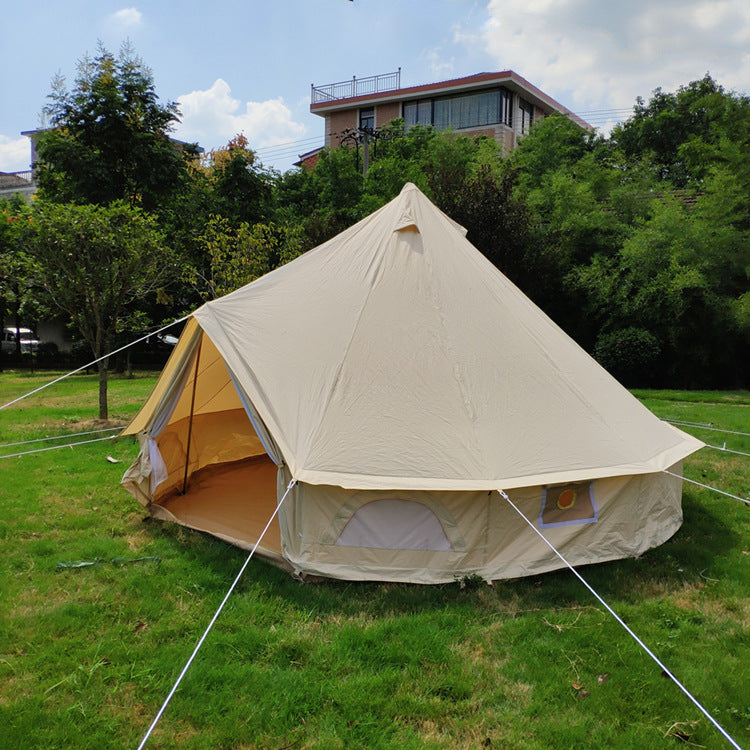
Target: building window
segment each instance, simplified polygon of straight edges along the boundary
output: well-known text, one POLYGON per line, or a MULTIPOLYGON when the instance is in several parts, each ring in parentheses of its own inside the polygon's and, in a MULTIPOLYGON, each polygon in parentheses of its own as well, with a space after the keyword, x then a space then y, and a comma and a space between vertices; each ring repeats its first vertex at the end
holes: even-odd
POLYGON ((425 100, 415 101, 404 103, 403 112, 405 123, 407 129, 418 124, 428 126, 433 124, 432 100, 425 100))
POLYGON ((519 132, 523 135, 527 134, 533 122, 533 105, 524 99, 519 99, 519 132))
POLYGON ((360 109, 359 116, 359 127, 362 129, 374 129, 375 125, 375 112, 374 107, 369 107, 360 109))
POLYGON ((501 122, 509 127, 513 127, 513 95, 508 91, 504 91, 504 95, 501 101, 501 113, 500 122, 501 122))
POLYGON ((483 92, 405 102, 403 106, 403 115, 407 129, 415 125, 431 125, 438 130, 449 129, 462 129, 502 123, 512 127, 512 93, 502 88, 483 92))

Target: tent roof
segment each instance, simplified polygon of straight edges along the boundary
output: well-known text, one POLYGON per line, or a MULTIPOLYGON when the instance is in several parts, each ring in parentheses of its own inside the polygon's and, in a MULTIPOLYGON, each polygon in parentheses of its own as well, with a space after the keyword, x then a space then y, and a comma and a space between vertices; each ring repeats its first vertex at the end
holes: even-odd
POLYGON ((195 311, 193 317, 218 348, 241 391, 251 401, 296 480, 354 488, 439 489, 443 490, 509 488, 665 470, 703 444, 657 419, 546 316, 466 240, 464 231, 434 206, 414 185, 408 183, 393 201, 333 239, 258 280, 195 311))

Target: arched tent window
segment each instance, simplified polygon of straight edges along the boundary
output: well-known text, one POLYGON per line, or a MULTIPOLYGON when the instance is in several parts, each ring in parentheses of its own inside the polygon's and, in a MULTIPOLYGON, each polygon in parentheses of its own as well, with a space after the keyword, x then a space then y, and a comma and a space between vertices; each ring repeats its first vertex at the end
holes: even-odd
POLYGON ((369 502, 358 509, 349 520, 335 543, 340 546, 363 547, 385 549, 448 551, 452 548, 440 521, 433 511, 422 503, 400 499, 382 499, 369 502))

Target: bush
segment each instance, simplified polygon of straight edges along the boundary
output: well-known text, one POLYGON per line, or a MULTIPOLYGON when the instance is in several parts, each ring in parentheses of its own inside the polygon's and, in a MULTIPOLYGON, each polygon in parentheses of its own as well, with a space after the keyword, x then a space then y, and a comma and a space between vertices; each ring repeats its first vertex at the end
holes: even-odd
POLYGON ((53 368, 59 365, 59 352, 57 344, 53 342, 40 342, 37 353, 37 366, 41 368, 53 368))
POLYGON ((647 387, 654 384, 657 377, 656 371, 661 348, 655 336, 645 329, 634 327, 629 327, 621 330, 600 334, 596 342, 594 354, 597 361, 625 386, 632 387, 647 387))

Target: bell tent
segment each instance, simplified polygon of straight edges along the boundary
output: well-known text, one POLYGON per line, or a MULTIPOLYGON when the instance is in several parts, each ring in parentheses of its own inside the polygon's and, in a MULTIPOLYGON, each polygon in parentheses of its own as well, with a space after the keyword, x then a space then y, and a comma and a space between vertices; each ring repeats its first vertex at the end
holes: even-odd
POLYGON ((170 519, 250 550, 256 544, 281 498, 286 496, 257 551, 297 574, 348 579, 440 583, 473 573, 487 580, 524 576, 558 568, 563 564, 499 493, 500 489, 573 565, 635 556, 667 540, 681 525, 681 462, 703 444, 655 417, 547 317, 466 240, 464 230, 435 207, 414 185, 407 184, 397 198, 333 239, 237 291, 203 305, 192 314, 152 394, 123 434, 138 435, 141 453, 122 479, 125 487, 157 518, 170 519))

